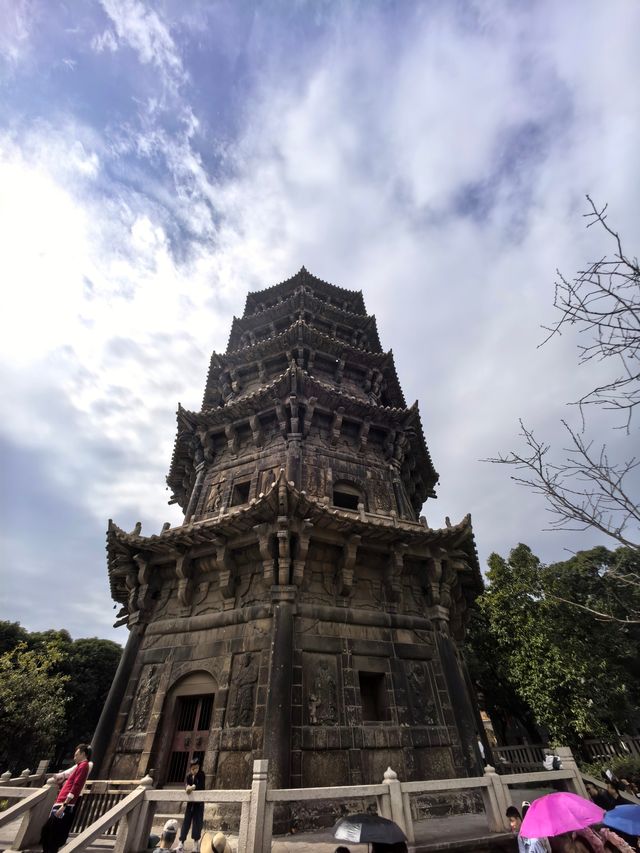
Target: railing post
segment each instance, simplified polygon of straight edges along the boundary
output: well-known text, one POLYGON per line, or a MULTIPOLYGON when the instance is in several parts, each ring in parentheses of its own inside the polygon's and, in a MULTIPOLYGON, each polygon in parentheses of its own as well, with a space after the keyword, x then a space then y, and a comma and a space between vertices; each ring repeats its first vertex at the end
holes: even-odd
MULTIPOLYGON (((401 784, 398 779, 396 772, 389 766, 384 774, 383 783, 388 785, 391 814, 391 818, 402 830, 408 838, 408 825, 406 820, 404 811, 401 784)), ((409 813, 409 823, 411 823, 411 817, 409 813)))
POLYGON ((253 771, 248 827, 246 834, 246 848, 238 847, 238 853, 268 853, 271 849, 272 827, 272 808, 271 811, 271 819, 266 819, 268 810, 266 801, 268 784, 267 775, 269 761, 265 759, 253 761, 253 771))
POLYGON ((563 769, 572 771, 572 778, 569 782, 573 789, 574 793, 588 799, 588 795, 581 774, 571 750, 569 747, 558 747, 555 751, 556 755, 560 758, 563 769))
POLYGON ((0 775, 0 785, 4 785, 5 786, 10 784, 11 776, 11 775, 10 771, 6 771, 0 775))
POLYGON ((489 784, 482 789, 482 793, 489 830, 497 832, 510 828, 506 816, 506 810, 511 804, 508 789, 504 784, 502 779, 491 765, 486 765, 484 769, 484 776, 489 784))
POLYGON ((39 846, 42 828, 50 814, 58 792, 58 787, 53 780, 46 783, 47 795, 25 814, 11 847, 12 850, 21 850, 39 846))
MULTIPOLYGON (((146 850, 148 846, 148 840, 157 803, 148 801, 145 797, 141 802, 125 815, 124 819, 119 824, 113 853, 131 853, 131 851, 146 850)), ((140 786, 147 790, 151 788, 153 783, 151 776, 147 775, 140 782, 140 786)))
POLYGON ((636 758, 640 758, 640 749, 636 745, 634 741, 633 737, 628 734, 621 735, 621 739, 629 751, 630 755, 636 758))

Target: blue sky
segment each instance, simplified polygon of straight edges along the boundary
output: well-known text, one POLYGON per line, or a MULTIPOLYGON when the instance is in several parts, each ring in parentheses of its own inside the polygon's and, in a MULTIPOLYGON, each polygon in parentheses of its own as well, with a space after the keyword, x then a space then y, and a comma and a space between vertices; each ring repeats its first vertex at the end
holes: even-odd
MULTIPOLYGON (((636 253, 640 221, 640 52, 640 6, 631 0, 546 2, 214 2, 0 0, 0 278, 3 288, 0 376, 4 387, 0 447, 3 476, 1 617, 18 620, 31 629, 66 626, 74 636, 126 637, 124 629, 113 631, 103 546, 107 519, 151 533, 180 518, 165 489, 178 405, 199 408, 211 350, 224 351, 232 316, 242 313, 246 293, 290 277, 302 264, 325 280, 363 291, 369 312, 376 313, 383 347, 393 349, 406 398, 419 399, 425 433, 442 484, 424 511, 432 527, 472 512, 481 561, 524 540, 548 561, 599 541, 595 536, 548 533, 543 503, 510 483, 508 472, 479 460, 517 445, 518 417, 560 448, 559 419, 576 414, 565 406, 607 374, 606 365, 578 368, 574 339, 568 334, 539 349, 543 324, 551 322, 556 267, 569 274, 607 249, 600 235, 584 230, 585 192, 609 206, 611 219, 636 253)), ((591 423, 595 441, 606 440, 617 455, 631 455, 637 432, 628 439, 602 418, 591 423)))

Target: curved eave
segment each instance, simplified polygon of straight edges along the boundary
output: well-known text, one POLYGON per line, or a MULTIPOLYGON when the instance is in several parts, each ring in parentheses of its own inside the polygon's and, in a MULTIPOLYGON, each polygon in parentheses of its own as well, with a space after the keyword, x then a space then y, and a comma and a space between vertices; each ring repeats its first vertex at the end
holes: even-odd
POLYGON ((310 313, 314 312, 328 322, 334 321, 341 326, 355 330, 366 332, 370 340, 369 351, 378 352, 382 351, 375 315, 358 314, 347 312, 333 306, 327 306, 313 299, 309 299, 310 304, 302 297, 294 293, 286 300, 258 314, 247 317, 234 317, 232 323, 227 345, 226 354, 230 355, 242 349, 246 346, 241 339, 244 333, 264 326, 303 311, 310 313))
POLYGON ((311 521, 314 531, 362 535, 362 542, 370 546, 389 547, 405 543, 416 555, 427 549, 443 549, 448 553, 464 553, 466 566, 460 576, 461 583, 473 597, 480 593, 483 587, 470 515, 465 516, 460 523, 437 529, 429 528, 423 524, 367 513, 362 517, 359 513, 329 506, 295 488, 292 483, 286 481, 282 470, 279 478, 265 493, 245 506, 231 508, 220 515, 173 528, 151 536, 143 536, 138 532, 126 532, 110 521, 107 536, 108 567, 111 590, 114 600, 124 603, 128 594, 125 579, 134 555, 140 553, 170 558, 186 548, 214 546, 220 537, 230 539, 252 533, 256 525, 265 522, 275 521, 282 511, 282 486, 285 487, 288 515, 311 521))
POLYGON ((294 276, 270 287, 257 291, 249 292, 246 297, 244 313, 246 315, 255 311, 260 303, 269 301, 290 289, 294 289, 302 284, 306 284, 312 288, 316 287, 320 292, 331 298, 351 304, 355 313, 366 313, 362 291, 355 291, 332 284, 321 279, 312 274, 303 266, 294 276))
POLYGON ((381 406, 367 402, 348 393, 339 386, 328 384, 312 377, 300 368, 290 367, 270 383, 245 396, 241 396, 224 406, 207 409, 199 413, 191 412, 179 407, 177 415, 178 427, 167 483, 177 496, 183 476, 181 469, 189 458, 189 443, 199 426, 208 429, 217 427, 221 429, 227 424, 243 420, 272 408, 274 398, 282 399, 294 392, 303 406, 310 397, 315 397, 320 408, 331 412, 342 404, 348 410, 345 416, 363 420, 370 419, 372 424, 389 429, 413 429, 413 434, 410 438, 410 452, 415 461, 408 475, 422 480, 422 486, 416 485, 421 504, 429 497, 435 496, 433 490, 438 480, 438 475, 433 465, 422 430, 417 403, 409 409, 381 406))
POLYGON ((224 354, 212 353, 203 401, 204 407, 207 396, 218 372, 226 367, 236 367, 254 362, 283 351, 289 347, 301 344, 312 346, 329 355, 344 356, 349 362, 378 369, 382 372, 387 383, 387 396, 397 406, 406 407, 406 401, 397 374, 392 349, 386 353, 362 349, 336 339, 311 326, 303 320, 298 320, 281 333, 252 345, 240 348, 224 354))

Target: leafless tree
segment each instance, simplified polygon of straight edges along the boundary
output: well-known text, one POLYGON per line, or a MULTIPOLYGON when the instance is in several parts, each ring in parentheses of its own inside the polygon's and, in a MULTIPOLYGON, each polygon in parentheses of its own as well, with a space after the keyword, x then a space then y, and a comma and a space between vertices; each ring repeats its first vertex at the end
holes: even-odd
POLYGON ((593 262, 570 281, 558 270, 559 279, 556 283, 554 305, 560 312, 560 319, 546 331, 550 332, 543 344, 566 327, 575 325, 589 338, 588 343, 579 345, 581 365, 593 360, 600 361, 612 359, 618 364, 617 375, 610 381, 596 387, 577 401, 582 413, 584 405, 593 404, 623 413, 627 432, 629 431, 634 408, 640 401, 640 268, 637 257, 632 258, 623 251, 620 235, 607 224, 606 205, 599 209, 587 194, 590 210, 585 214, 588 228, 599 224, 611 238, 614 244, 613 257, 605 256, 593 262))
MULTIPOLYGON (((582 429, 578 431, 562 420, 568 442, 559 461, 552 460, 550 445, 543 442, 520 420, 524 449, 503 454, 488 461, 511 466, 515 471, 511 479, 544 497, 552 516, 551 529, 578 530, 596 530, 635 552, 640 552, 640 501, 637 471, 640 461, 635 455, 621 462, 611 459, 605 445, 597 446, 585 437, 586 426, 585 411, 589 404, 623 414, 623 421, 613 428, 624 428, 631 442, 638 438, 632 434, 632 419, 636 405, 640 402, 640 267, 637 260, 625 254, 619 234, 607 224, 606 206, 600 210, 588 195, 587 227, 599 224, 615 244, 613 255, 600 258, 570 280, 560 273, 555 290, 554 307, 561 313, 557 323, 549 328, 543 345, 568 326, 576 326, 587 342, 578 346, 580 364, 611 359, 617 364, 614 378, 596 387, 576 402, 582 417, 582 429)), ((636 574, 619 575, 615 578, 634 595, 640 588, 640 577, 636 574)), ((630 619, 636 621, 639 613, 631 606, 630 619)), ((621 622, 605 613, 598 613, 599 617, 621 622)))

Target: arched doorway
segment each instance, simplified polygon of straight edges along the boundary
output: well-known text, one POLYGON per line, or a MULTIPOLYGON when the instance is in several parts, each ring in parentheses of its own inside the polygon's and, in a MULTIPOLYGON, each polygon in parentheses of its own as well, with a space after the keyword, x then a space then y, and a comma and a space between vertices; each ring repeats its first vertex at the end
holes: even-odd
POLYGON ((208 742, 217 685, 213 677, 204 671, 197 671, 183 678, 171 689, 167 704, 167 716, 166 725, 169 736, 169 752, 164 781, 168 785, 182 785, 188 772, 190 761, 197 757, 204 764, 208 742))

